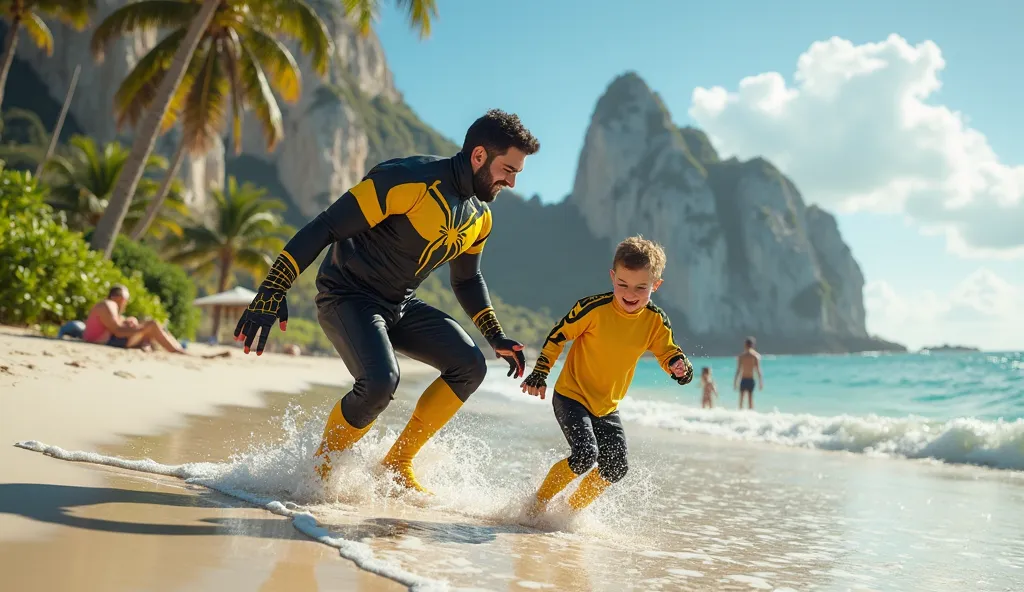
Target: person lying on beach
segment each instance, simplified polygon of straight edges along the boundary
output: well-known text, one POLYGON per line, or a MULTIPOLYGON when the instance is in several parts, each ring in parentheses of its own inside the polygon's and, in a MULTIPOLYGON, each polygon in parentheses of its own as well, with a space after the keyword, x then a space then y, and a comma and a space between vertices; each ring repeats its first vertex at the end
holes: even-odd
POLYGON ((713 380, 710 367, 703 367, 701 377, 702 400, 701 407, 704 408, 713 408, 713 396, 716 400, 718 395, 717 388, 713 380))
POLYGON ((110 288, 107 298, 93 306, 86 320, 82 339, 87 342, 122 348, 143 348, 156 343, 168 352, 184 354, 186 353, 177 340, 154 320, 140 321, 134 317, 122 317, 130 297, 129 290, 125 286, 118 284, 110 288))
POLYGON ((532 514, 542 512, 549 501, 579 475, 587 473, 568 501, 575 512, 586 508, 608 487, 624 477, 628 469, 626 439, 617 409, 631 382, 637 363, 643 354, 650 351, 664 370, 681 386, 692 381, 693 366, 675 341, 669 317, 651 301, 651 295, 661 285, 666 256, 661 246, 635 235, 617 245, 610 274, 614 291, 583 298, 557 323, 548 336, 532 372, 520 385, 523 392, 544 398, 546 393, 546 378, 567 341, 573 341, 554 389, 552 404, 555 416, 570 446, 570 456, 554 464, 536 493, 532 514))

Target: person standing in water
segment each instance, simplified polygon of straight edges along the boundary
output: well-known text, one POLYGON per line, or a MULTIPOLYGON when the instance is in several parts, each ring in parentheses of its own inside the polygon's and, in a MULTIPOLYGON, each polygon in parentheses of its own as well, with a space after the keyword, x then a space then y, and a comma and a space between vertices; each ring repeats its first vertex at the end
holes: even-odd
POLYGON ((701 380, 702 398, 701 408, 713 408, 714 406, 713 400, 718 396, 717 388, 712 377, 711 368, 706 366, 702 368, 701 380))
POLYGON ((746 393, 748 402, 748 409, 753 409, 753 393, 755 386, 754 374, 757 374, 757 387, 763 391, 764 382, 760 364, 761 356, 755 349, 755 337, 747 337, 744 343, 744 352, 737 357, 737 366, 734 378, 734 387, 740 391, 739 402, 739 408, 743 409, 744 392, 746 393))

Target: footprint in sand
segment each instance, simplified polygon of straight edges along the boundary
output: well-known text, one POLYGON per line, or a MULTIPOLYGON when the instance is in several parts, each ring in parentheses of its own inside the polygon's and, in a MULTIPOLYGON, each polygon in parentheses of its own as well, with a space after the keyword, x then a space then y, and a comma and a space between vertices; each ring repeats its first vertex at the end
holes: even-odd
POLYGON ((134 375, 128 372, 119 370, 113 372, 114 375, 123 378, 130 379, 134 379, 135 377, 134 375))
POLYGON ((14 375, 14 372, 12 372, 9 366, 5 365, 0 365, 0 373, 8 374, 10 375, 14 375))
POLYGON ((65 362, 65 365, 72 366, 78 368, 83 368, 87 367, 81 362, 76 360, 72 360, 74 361, 65 362))

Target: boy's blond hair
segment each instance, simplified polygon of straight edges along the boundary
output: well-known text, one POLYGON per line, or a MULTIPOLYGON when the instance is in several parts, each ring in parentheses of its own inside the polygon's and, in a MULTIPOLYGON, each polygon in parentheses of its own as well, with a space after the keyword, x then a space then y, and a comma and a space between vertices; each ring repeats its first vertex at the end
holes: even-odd
POLYGON ((640 234, 627 238, 619 243, 616 249, 613 261, 613 269, 621 265, 627 269, 633 270, 648 269, 655 279, 660 279, 664 271, 667 259, 665 251, 660 244, 643 238, 640 234))

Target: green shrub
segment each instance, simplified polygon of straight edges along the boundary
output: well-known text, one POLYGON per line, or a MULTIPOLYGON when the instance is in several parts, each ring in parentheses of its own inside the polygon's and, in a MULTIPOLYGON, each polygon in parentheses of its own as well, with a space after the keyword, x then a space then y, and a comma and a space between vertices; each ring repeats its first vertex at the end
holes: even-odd
POLYGON ((143 319, 152 318, 162 323, 169 317, 160 302, 143 287, 141 274, 124 275, 111 261, 103 259, 102 254, 91 250, 79 233, 68 230, 63 215, 45 204, 43 191, 31 174, 0 169, 0 323, 23 325, 36 324, 59 324, 69 320, 84 320, 93 305, 107 296, 110 286, 117 283, 127 286, 132 295, 125 314, 143 319))
POLYGON ((126 274, 140 272, 146 289, 158 297, 169 315, 168 330, 177 337, 193 340, 200 322, 201 312, 192 304, 196 296, 196 287, 183 268, 164 260, 151 248, 119 234, 110 258, 119 269, 126 274))
POLYGON ((294 344, 300 347, 302 354, 319 353, 324 354, 337 355, 333 346, 324 333, 318 322, 302 318, 294 318, 290 316, 287 326, 287 331, 282 332, 276 323, 268 339, 268 346, 273 345, 280 349, 289 344, 294 344))

